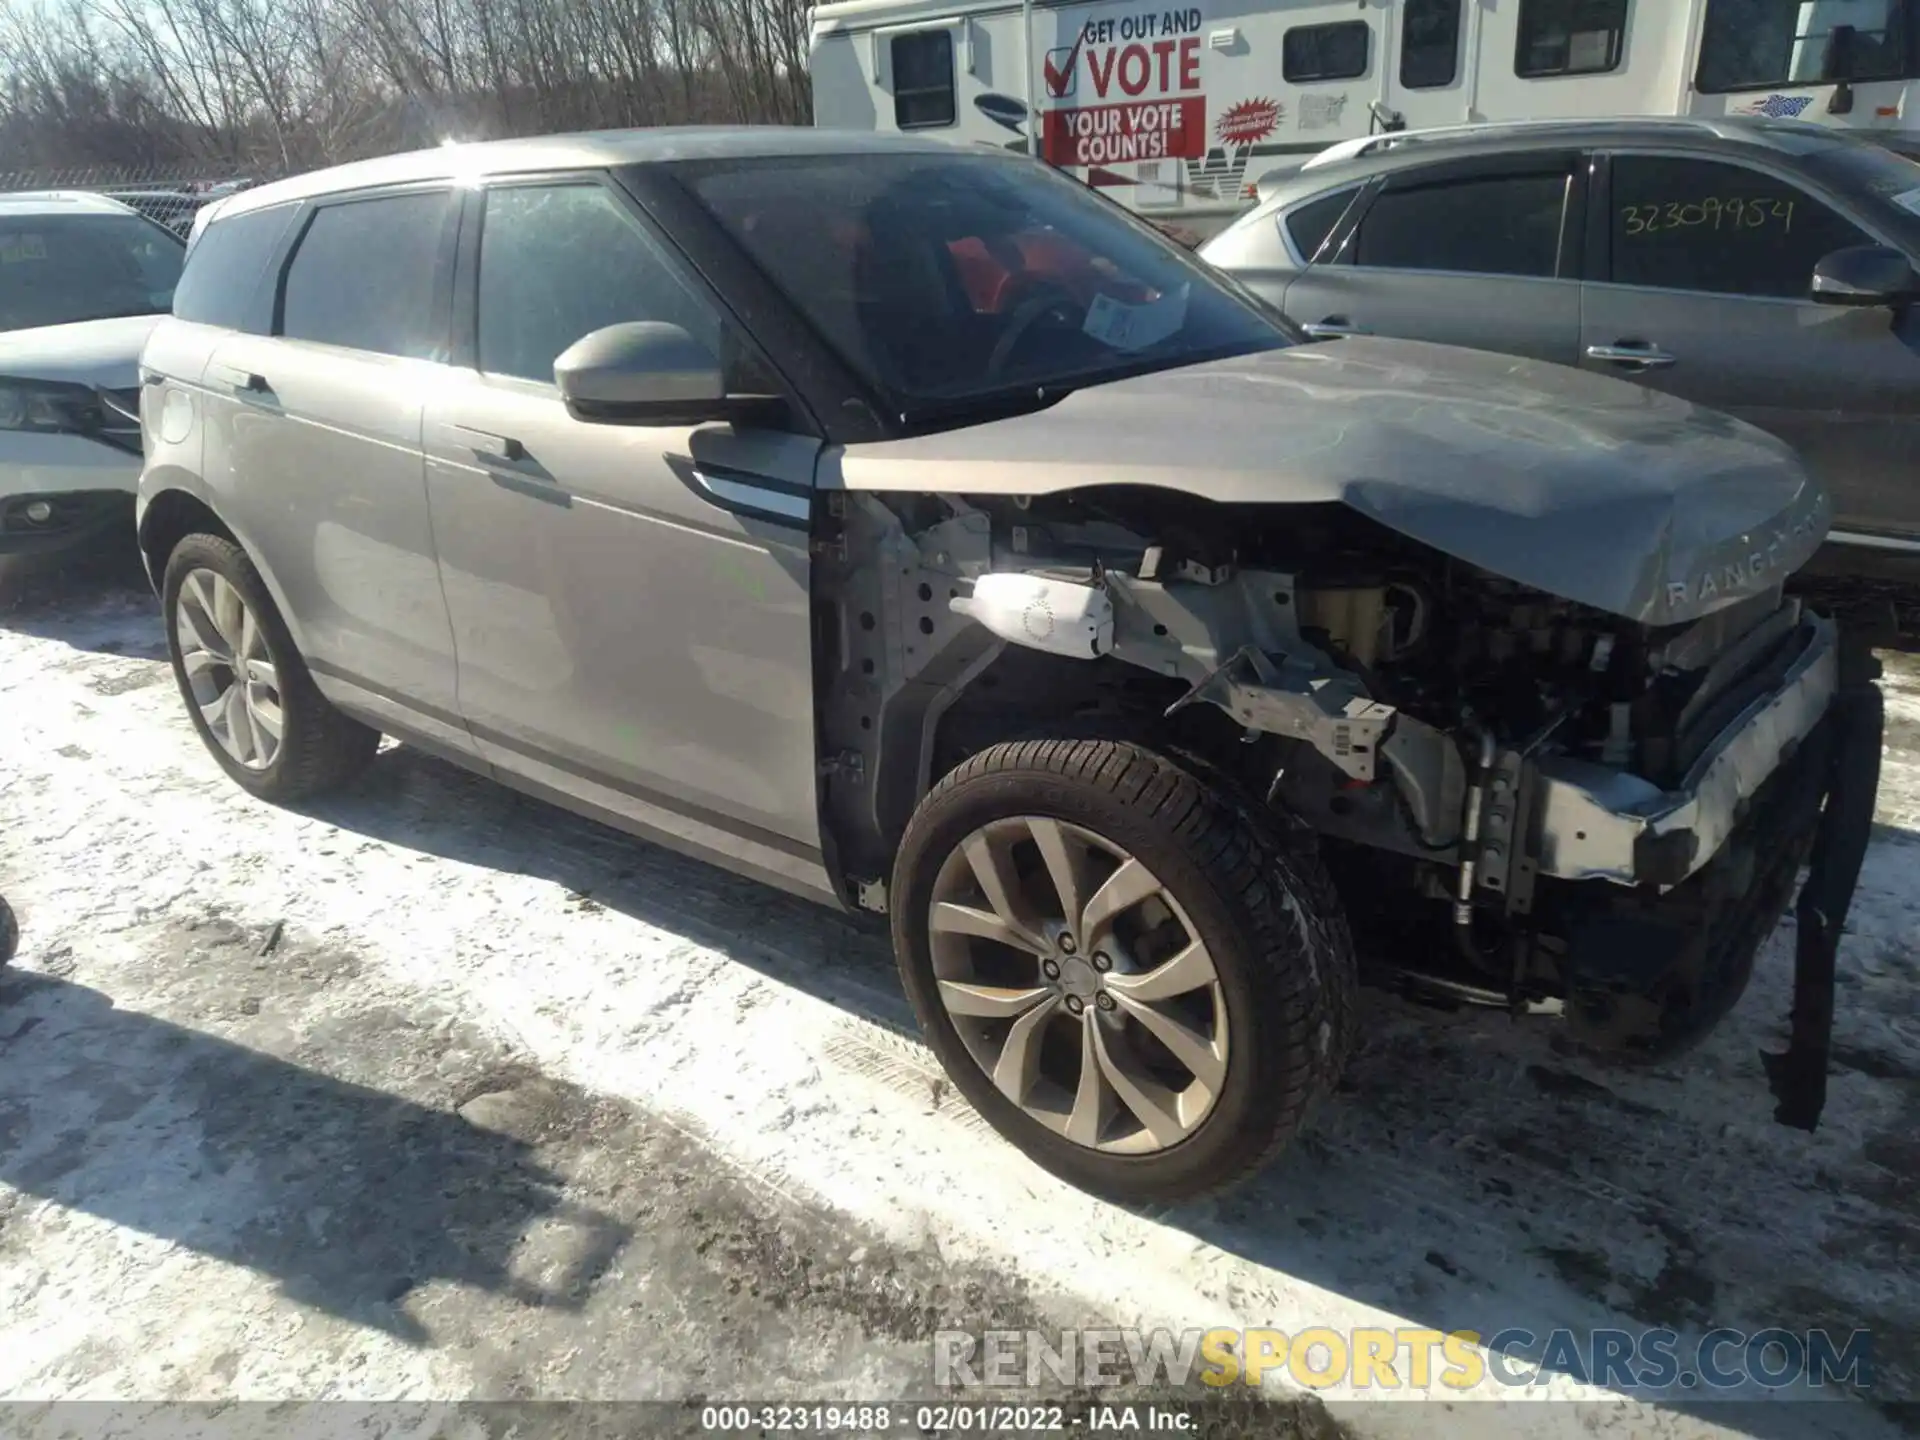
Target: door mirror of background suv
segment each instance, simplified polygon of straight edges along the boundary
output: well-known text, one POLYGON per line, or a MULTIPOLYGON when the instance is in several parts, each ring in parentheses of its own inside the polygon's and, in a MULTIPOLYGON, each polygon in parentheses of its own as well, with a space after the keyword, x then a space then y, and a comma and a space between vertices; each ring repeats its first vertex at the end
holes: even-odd
POLYGON ((1903 304, 1920 297, 1920 276, 1909 259, 1898 250, 1876 244, 1843 248, 1826 255, 1816 264, 1811 285, 1811 299, 1829 305, 1871 307, 1903 304))
POLYGON ((720 361, 680 326, 662 322, 624 322, 593 331, 564 350, 554 361, 555 380, 570 412, 578 419, 610 423, 693 424, 728 418, 730 411, 720 361))

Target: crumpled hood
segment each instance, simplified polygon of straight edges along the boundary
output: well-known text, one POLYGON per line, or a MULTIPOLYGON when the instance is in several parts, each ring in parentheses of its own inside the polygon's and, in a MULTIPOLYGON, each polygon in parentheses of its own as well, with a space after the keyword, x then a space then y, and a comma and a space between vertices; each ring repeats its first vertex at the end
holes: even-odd
POLYGON ((146 315, 110 318, 0 332, 0 377, 74 383, 117 389, 138 385, 138 360, 147 338, 163 315, 146 315))
POLYGON ((1222 503, 1341 503, 1444 553, 1537 589, 1652 625, 1690 621, 1778 582, 1817 550, 1831 517, 1827 495, 1785 444, 1742 422, 1630 383, 1536 361, 1417 342, 1356 337, 1167 371, 1080 390, 1044 411, 925 436, 849 447, 821 483, 857 490, 1033 495, 1098 485, 1151 485, 1222 503))

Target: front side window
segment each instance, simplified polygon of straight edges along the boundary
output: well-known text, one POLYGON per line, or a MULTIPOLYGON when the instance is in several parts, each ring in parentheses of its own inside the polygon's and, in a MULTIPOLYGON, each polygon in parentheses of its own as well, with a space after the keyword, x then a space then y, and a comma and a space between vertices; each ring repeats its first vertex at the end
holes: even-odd
POLYGON ((1834 250, 1873 242, 1850 222, 1792 184, 1751 169, 1686 157, 1620 156, 1612 161, 1611 276, 1613 283, 1654 288, 1776 298, 1807 298, 1816 262, 1834 250))
POLYGON ((675 168, 691 192, 836 353, 899 413, 941 407, 940 403, 1097 383, 1129 374, 1287 345, 1292 334, 1234 286, 1128 213, 1054 170, 985 151, 839 155, 689 163, 675 168))
POLYGON ((298 207, 287 204, 243 212, 204 227, 188 251, 188 262, 173 296, 173 313, 181 319, 231 328, 248 329, 253 298, 269 263, 298 207))
POLYGON ((1376 198, 1357 232, 1354 263, 1364 267, 1423 270, 1544 278, 1557 274, 1562 228, 1570 181, 1566 174, 1558 173, 1466 179, 1386 191, 1376 198))
POLYGON ((666 257, 610 192, 597 183, 494 188, 487 195, 479 256, 477 319, 478 361, 481 371, 553 384, 553 360, 576 341, 601 328, 629 321, 661 321, 679 326, 720 356, 720 327, 718 315, 681 280, 666 257))
POLYGON ((1282 43, 1282 78, 1290 84, 1355 78, 1365 74, 1369 64, 1371 28, 1364 20, 1295 27, 1284 32, 1282 43))
POLYGON ((1462 0, 1405 0, 1400 67, 1400 83, 1410 89, 1443 87, 1454 83, 1458 71, 1462 0))
POLYGON ((120 316, 165 313, 170 307, 183 265, 184 245, 178 237, 145 217, 126 213, 58 213, 0 215, 0 331, 120 316))
POLYGON ((1702 36, 1697 88, 1705 93, 1850 80, 1897 78, 1909 74, 1907 0, 1710 0, 1702 36))
POLYGON ((438 302, 438 284, 452 195, 445 191, 391 195, 324 206, 317 210, 294 252, 281 292, 281 335, 392 356, 428 359, 444 355, 446 336, 438 302))
POLYGON ((945 127, 955 124, 955 86, 952 35, 943 29, 893 36, 891 51, 896 128, 903 130, 945 127))
POLYGON ((1629 0, 1520 0, 1515 72, 1523 79, 1610 72, 1618 68, 1623 55, 1629 0))

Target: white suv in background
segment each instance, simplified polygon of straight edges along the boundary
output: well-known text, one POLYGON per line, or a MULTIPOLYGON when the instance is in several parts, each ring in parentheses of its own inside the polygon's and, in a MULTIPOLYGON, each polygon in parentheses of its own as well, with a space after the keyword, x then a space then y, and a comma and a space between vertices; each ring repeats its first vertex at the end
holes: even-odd
POLYGON ((140 471, 138 356, 151 328, 170 308, 186 250, 180 237, 119 201, 78 191, 0 194, 0 556, 50 551, 84 543, 115 524, 131 525, 133 496, 140 471))

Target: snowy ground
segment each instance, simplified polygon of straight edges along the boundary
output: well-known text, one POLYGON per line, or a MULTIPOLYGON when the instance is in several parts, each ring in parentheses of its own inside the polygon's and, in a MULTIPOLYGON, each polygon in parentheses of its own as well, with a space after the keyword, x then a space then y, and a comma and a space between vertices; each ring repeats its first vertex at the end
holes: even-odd
POLYGON ((1352 1432, 1860 1435, 1896 1432, 1890 1398, 1920 1398, 1920 668, 1892 660, 1880 823, 1843 951, 1836 1066, 1826 1124, 1812 1137, 1773 1124, 1755 1052, 1780 1041, 1791 937, 1777 935, 1737 1012, 1702 1049, 1674 1069, 1609 1073, 1562 1053, 1550 1028, 1370 1001, 1363 1053, 1313 1133, 1246 1192, 1155 1215, 1119 1211, 1059 1185, 995 1139, 954 1099, 917 1043, 883 943, 850 922, 535 803, 399 746, 350 792, 299 814, 256 803, 223 778, 181 715, 151 598, 128 576, 30 590, 0 621, 0 887, 21 914, 22 954, 0 986, 0 1399, 887 1397, 928 1393, 929 1329, 1100 1324, 1471 1328, 1865 1326, 1875 1330, 1876 1394, 1867 1400, 1732 1407, 1334 1406, 1352 1432))

